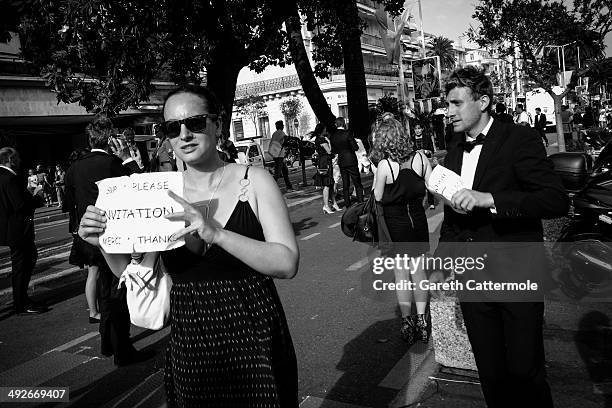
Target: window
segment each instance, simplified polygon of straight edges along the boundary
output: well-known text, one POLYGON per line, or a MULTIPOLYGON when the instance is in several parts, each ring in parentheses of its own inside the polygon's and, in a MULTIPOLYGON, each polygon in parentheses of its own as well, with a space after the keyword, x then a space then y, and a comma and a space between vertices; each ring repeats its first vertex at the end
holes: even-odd
POLYGON ((244 133, 242 119, 238 119, 240 120, 234 120, 233 123, 233 127, 234 137, 235 141, 239 141, 244 139, 244 133))
POLYGON ((268 138, 271 137, 270 129, 270 125, 268 116, 263 116, 258 118, 259 134, 261 136, 264 138, 268 138))
POLYGON ((339 116, 345 118, 345 120, 348 124, 348 106, 346 105, 340 105, 339 108, 339 116))

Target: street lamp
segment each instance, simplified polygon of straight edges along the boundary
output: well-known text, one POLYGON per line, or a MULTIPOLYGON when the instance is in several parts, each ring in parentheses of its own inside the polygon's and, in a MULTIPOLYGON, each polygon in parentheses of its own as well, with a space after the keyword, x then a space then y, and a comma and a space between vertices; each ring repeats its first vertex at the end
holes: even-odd
MULTIPOLYGON (((558 64, 563 64, 558 68, 562 69, 561 74, 562 79, 562 83, 561 83, 564 90, 565 90, 566 86, 565 75, 565 63, 564 48, 569 45, 571 45, 577 42, 578 41, 575 41, 561 45, 547 45, 543 47, 546 48, 556 48, 557 50, 558 64), (559 57, 559 48, 561 53, 561 57, 559 57)), ((563 100, 564 105, 566 103, 565 96, 563 100)))

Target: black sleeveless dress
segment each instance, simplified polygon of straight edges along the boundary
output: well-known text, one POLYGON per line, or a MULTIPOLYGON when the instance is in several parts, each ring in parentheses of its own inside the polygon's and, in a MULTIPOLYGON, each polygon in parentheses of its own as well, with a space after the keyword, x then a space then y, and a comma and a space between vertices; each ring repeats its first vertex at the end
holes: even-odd
POLYGON ((384 212, 384 216, 393 244, 393 252, 413 256, 417 256, 429 251, 429 236, 427 219, 423 205, 423 200, 426 192, 425 181, 412 168, 412 162, 415 156, 413 153, 409 166, 400 169, 396 178, 390 163, 389 164, 394 182, 385 186, 381 202, 384 212))
MULTIPOLYGON (((185 247, 162 253, 164 263, 173 280, 171 295, 171 334, 166 356, 165 383, 169 407, 297 407, 297 362, 285 315, 272 278, 257 272, 218 246, 214 245, 202 256, 195 255, 185 247)), ((265 240, 262 228, 248 201, 238 201, 224 229, 261 241, 265 240)), ((248 168, 244 178, 248 178, 248 168)))

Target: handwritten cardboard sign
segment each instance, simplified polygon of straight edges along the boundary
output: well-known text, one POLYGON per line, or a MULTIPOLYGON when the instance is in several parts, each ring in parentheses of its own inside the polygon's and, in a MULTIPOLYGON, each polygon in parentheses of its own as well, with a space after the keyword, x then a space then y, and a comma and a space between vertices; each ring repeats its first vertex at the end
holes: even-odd
POLYGON ((103 234, 99 237, 102 248, 108 253, 122 253, 164 251, 179 247, 184 245, 184 240, 170 241, 171 235, 185 226, 183 221, 170 221, 165 218, 167 214, 183 211, 183 207, 167 195, 168 189, 182 195, 183 183, 182 173, 168 172, 136 174, 129 176, 109 178, 97 182, 99 193, 95 206, 106 211, 106 228, 103 234))

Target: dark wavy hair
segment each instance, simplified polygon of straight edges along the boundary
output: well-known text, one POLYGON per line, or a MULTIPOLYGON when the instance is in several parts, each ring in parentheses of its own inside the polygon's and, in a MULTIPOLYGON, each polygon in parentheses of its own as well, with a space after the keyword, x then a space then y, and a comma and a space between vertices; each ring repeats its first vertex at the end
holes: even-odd
POLYGON ((166 104, 170 97, 183 93, 191 94, 199 97, 205 103, 208 113, 223 116, 224 112, 223 106, 217 96, 208 87, 190 84, 183 84, 168 93, 164 101, 162 109, 162 114, 165 110, 166 104))
POLYGON ((473 99, 476 100, 485 95, 489 97, 490 102, 487 108, 489 112, 493 109, 493 88, 490 79, 485 75, 485 71, 473 66, 468 66, 462 68, 456 69, 447 80, 445 84, 445 91, 447 95, 452 89, 459 87, 465 87, 470 89, 473 99))
POLYGON ((413 150, 411 142, 402 125, 398 120, 389 117, 379 121, 372 132, 372 136, 370 157, 375 163, 387 158, 400 163, 409 157, 413 150))
POLYGON ((96 115, 92 121, 86 126, 86 130, 90 147, 98 149, 107 149, 109 144, 109 137, 116 135, 116 130, 110 118, 104 115, 96 115))

